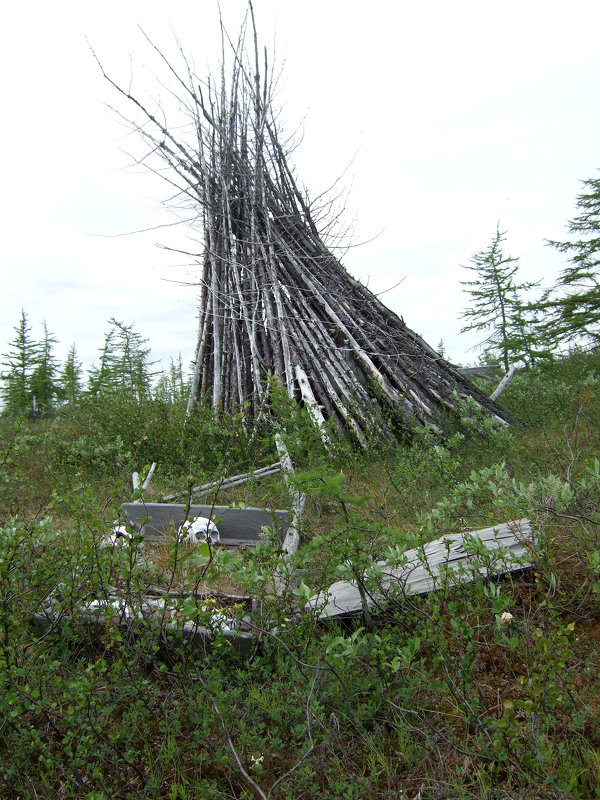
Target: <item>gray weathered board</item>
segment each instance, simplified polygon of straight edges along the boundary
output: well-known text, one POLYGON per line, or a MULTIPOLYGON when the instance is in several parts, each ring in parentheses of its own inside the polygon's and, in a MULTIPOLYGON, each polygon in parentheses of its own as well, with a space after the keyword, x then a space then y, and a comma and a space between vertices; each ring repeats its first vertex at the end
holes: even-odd
POLYGON ((212 520, 217 524, 220 536, 220 543, 227 546, 255 546, 260 539, 262 527, 275 528, 279 539, 283 541, 289 525, 289 513, 284 510, 268 510, 257 508, 231 508, 224 506, 171 504, 161 503, 123 503, 122 510, 126 521, 134 525, 140 525, 145 541, 159 543, 164 540, 170 531, 175 532, 178 526, 187 519, 203 516, 212 520))
MULTIPOLYGON (((515 571, 531 566, 530 557, 536 542, 529 520, 523 519, 517 521, 471 532, 448 535, 405 553, 402 565, 394 568, 387 565, 385 561, 377 562, 381 568, 381 591, 367 598, 368 605, 372 607, 387 597, 402 594, 423 594, 441 587, 443 576, 450 577, 455 583, 473 581, 476 575, 498 575, 515 571), (473 540, 479 540, 489 552, 490 559, 477 555, 473 540)), ((320 619, 354 613, 362 611, 362 601, 356 582, 339 581, 331 585, 328 590, 310 598, 307 605, 318 613, 320 619)))
MULTIPOLYGON (((153 625, 161 641, 188 642, 199 652, 205 653, 210 650, 216 629, 240 654, 249 654, 255 639, 250 625, 241 626, 233 621, 230 628, 218 622, 213 630, 191 621, 177 619, 176 609, 165 607, 164 599, 145 597, 133 608, 115 595, 111 595, 104 601, 90 600, 77 607, 75 614, 79 625, 87 630, 89 641, 102 640, 108 624, 112 626, 117 625, 131 636, 135 636, 141 626, 153 625)), ((39 636, 45 635, 52 629, 60 626, 64 619, 70 619, 71 614, 61 607, 53 592, 33 615, 32 622, 34 629, 39 636)))
MULTIPOLYGON (((145 596, 138 599, 134 608, 114 591, 101 601, 92 598, 77 607, 76 614, 79 624, 87 628, 90 639, 101 639, 110 615, 111 624, 116 624, 134 634, 142 621, 155 625, 167 636, 179 641, 187 641, 200 651, 208 650, 217 630, 240 653, 249 653, 255 638, 249 626, 232 621, 230 626, 218 619, 213 630, 179 618, 175 609, 167 607, 163 598, 145 596)), ((263 527, 275 528, 281 541, 289 528, 289 513, 284 510, 271 511, 257 508, 231 508, 223 506, 146 503, 123 503, 121 512, 129 524, 139 527, 147 544, 161 544, 186 519, 203 516, 215 521, 219 529, 221 546, 257 546, 263 527)), ((52 592, 33 616, 34 627, 41 636, 70 616, 63 610, 55 592, 52 592)))

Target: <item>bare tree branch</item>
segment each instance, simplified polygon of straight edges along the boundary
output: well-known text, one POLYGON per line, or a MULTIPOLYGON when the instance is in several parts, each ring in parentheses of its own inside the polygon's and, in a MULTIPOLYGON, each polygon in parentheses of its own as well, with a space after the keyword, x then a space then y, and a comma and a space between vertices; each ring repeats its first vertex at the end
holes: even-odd
POLYGON ((326 245, 327 235, 337 228, 345 208, 337 209, 338 198, 320 196, 311 201, 299 184, 290 161, 291 145, 282 134, 274 101, 276 85, 273 68, 259 44, 253 7, 251 3, 237 40, 230 39, 221 21, 222 61, 218 79, 199 80, 179 45, 180 69, 143 33, 176 88, 168 90, 184 116, 185 126, 167 124, 166 112, 138 99, 131 88, 123 89, 99 65, 105 78, 142 120, 132 124, 149 148, 149 167, 163 176, 176 191, 171 204, 195 208, 205 250, 198 258, 202 295, 194 375, 188 410, 197 402, 210 402, 215 409, 233 410, 243 407, 256 419, 269 410, 269 380, 274 376, 290 397, 307 406, 320 426, 329 418, 364 444, 375 429, 388 438, 404 426, 438 425, 441 414, 456 407, 456 397, 473 397, 483 409, 506 422, 508 418, 491 400, 412 331, 367 288, 349 275, 326 245), (157 155, 167 167, 166 174, 153 165, 157 155))

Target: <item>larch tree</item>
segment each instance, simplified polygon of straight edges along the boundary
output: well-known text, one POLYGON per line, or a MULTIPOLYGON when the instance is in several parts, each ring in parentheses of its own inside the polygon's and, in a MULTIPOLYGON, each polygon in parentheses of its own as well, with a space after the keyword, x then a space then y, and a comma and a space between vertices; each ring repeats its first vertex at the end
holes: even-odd
POLYGON ((35 357, 35 363, 30 381, 30 390, 32 398, 32 404, 35 411, 45 413, 54 407, 57 391, 56 377, 58 366, 53 350, 57 342, 56 337, 48 331, 47 324, 43 321, 44 337, 37 345, 37 351, 35 357))
POLYGON ((73 344, 70 349, 60 374, 57 380, 57 395, 60 401, 68 405, 74 405, 80 397, 82 392, 82 373, 81 364, 78 358, 75 344, 73 344))
POLYGON ((168 371, 164 371, 157 380, 155 396, 167 403, 185 402, 189 393, 189 385, 184 373, 181 352, 176 360, 171 357, 168 371))
POLYGON ((544 305, 547 316, 546 330, 549 337, 558 344, 571 343, 579 341, 590 343, 596 346, 600 344, 600 177, 582 181, 584 189, 577 197, 578 214, 567 225, 572 238, 562 242, 549 240, 548 244, 569 256, 569 265, 562 272, 552 291, 547 295, 544 305))
POLYGON ((8 369, 1 374, 2 382, 1 394, 5 413, 14 414, 23 414, 30 410, 32 401, 31 382, 31 377, 37 362, 39 351, 39 344, 32 339, 31 328, 26 312, 22 310, 19 322, 14 329, 16 336, 8 345, 9 351, 2 356, 2 366, 8 369))
POLYGON ((150 360, 150 348, 147 340, 136 331, 133 324, 127 325, 113 318, 109 322, 111 327, 105 337, 99 364, 90 370, 89 381, 89 392, 93 395, 112 393, 123 393, 138 401, 150 395, 154 374, 150 360))
POLYGON ((465 268, 475 273, 476 277, 469 281, 460 281, 471 298, 469 306, 460 316, 467 321, 460 333, 471 331, 486 332, 487 336, 479 346, 484 349, 494 358, 499 358, 507 372, 512 362, 533 363, 538 353, 533 320, 529 311, 530 306, 522 300, 522 293, 536 287, 538 283, 516 283, 516 277, 519 267, 519 258, 504 255, 503 244, 506 240, 506 232, 501 232, 498 224, 495 234, 487 248, 474 254, 465 268))

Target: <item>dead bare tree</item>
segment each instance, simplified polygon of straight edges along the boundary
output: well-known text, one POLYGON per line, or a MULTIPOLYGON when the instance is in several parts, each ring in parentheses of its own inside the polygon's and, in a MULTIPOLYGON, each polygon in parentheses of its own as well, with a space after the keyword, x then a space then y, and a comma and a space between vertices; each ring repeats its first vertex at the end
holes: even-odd
POLYGON ((230 40, 222 26, 222 61, 219 79, 200 80, 184 57, 180 71, 148 40, 176 87, 175 94, 189 122, 187 136, 181 127, 168 125, 160 109, 155 111, 103 73, 112 86, 141 114, 141 121, 132 122, 148 146, 169 168, 161 174, 174 186, 176 200, 195 207, 203 238, 199 329, 189 411, 200 401, 225 410, 244 407, 253 418, 267 412, 269 403, 269 381, 273 376, 290 396, 305 405, 320 427, 328 418, 364 442, 375 425, 390 435, 396 426, 436 425, 441 411, 454 409, 457 397, 473 397, 484 410, 506 421, 502 411, 408 327, 360 282, 351 277, 328 248, 319 229, 318 214, 297 181, 290 163, 290 145, 283 141, 274 102, 274 72, 259 46, 251 2, 248 17, 236 42, 230 40))

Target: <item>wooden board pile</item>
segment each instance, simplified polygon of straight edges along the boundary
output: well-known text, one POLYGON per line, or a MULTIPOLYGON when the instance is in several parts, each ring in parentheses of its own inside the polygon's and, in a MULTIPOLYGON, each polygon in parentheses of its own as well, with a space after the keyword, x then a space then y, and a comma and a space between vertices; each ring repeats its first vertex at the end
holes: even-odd
POLYGON ((195 210, 204 241, 201 263, 200 323, 190 407, 197 401, 208 401, 216 408, 231 410, 244 407, 252 418, 265 413, 269 406, 269 380, 273 375, 289 394, 307 406, 318 425, 330 418, 364 442, 378 418, 378 426, 392 435, 392 428, 437 423, 441 411, 455 408, 456 396, 474 398, 481 408, 506 422, 503 412, 409 328, 366 287, 350 276, 323 241, 326 226, 317 203, 311 203, 297 181, 278 125, 272 69, 259 51, 252 13, 251 23, 234 43, 223 32, 223 64, 219 81, 199 79, 186 60, 180 72, 159 52, 165 67, 176 82, 179 104, 187 113, 189 126, 167 125, 164 109, 154 110, 104 75, 141 116, 132 122, 148 146, 168 164, 167 180, 175 186, 180 202, 195 210), (232 51, 226 68, 226 49, 232 51))

